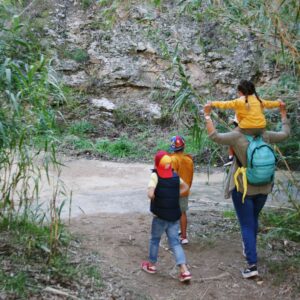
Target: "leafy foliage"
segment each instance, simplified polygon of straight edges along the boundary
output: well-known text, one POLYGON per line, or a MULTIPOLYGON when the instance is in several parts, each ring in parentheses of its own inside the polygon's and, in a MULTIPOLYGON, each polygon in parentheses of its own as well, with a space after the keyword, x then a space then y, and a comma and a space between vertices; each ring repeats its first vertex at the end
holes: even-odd
MULTIPOLYGON (((48 179, 54 185, 53 198, 49 203, 50 209, 49 217, 51 221, 50 228, 50 252, 55 251, 59 236, 59 215, 64 202, 58 203, 58 196, 67 197, 65 191, 59 181, 55 183, 50 180, 49 168, 60 169, 56 156, 54 133, 56 129, 56 113, 53 106, 66 100, 51 65, 51 61, 46 58, 41 51, 42 49, 38 43, 38 39, 33 37, 30 33, 29 25, 21 22, 21 18, 13 13, 15 8, 9 6, 9 0, 7 5, 0 4, 0 10, 2 15, 0 26, 0 34, 2 38, 0 42, 0 165, 1 172, 0 187, 0 217, 8 218, 11 222, 20 215, 26 218, 32 218, 32 205, 39 197, 41 179, 45 172, 48 179), (34 144, 37 136, 44 136, 43 143, 34 144), (38 167, 37 161, 41 162, 38 167)), ((44 218, 44 215, 38 217, 44 218)))
POLYGON ((65 288, 70 287, 71 290, 76 290, 78 283, 87 282, 92 294, 97 289, 102 287, 102 278, 99 271, 99 267, 91 266, 89 262, 79 259, 78 248, 74 246, 74 241, 73 237, 67 234, 65 229, 61 226, 59 232, 60 238, 58 246, 60 250, 49 261, 49 253, 51 250, 51 245, 49 242, 50 228, 41 222, 37 221, 31 222, 27 219, 20 217, 13 220, 6 218, 0 219, 0 234, 1 238, 0 277, 1 282, 0 291, 1 295, 7 299, 28 299, 34 297, 40 298, 42 290, 47 286, 57 284, 64 285, 65 288))
POLYGON ((263 226, 264 226, 268 229, 267 238, 271 238, 272 237, 288 239, 296 242, 300 242, 300 220, 298 212, 276 212, 270 211, 268 212, 263 212, 261 218, 263 226))

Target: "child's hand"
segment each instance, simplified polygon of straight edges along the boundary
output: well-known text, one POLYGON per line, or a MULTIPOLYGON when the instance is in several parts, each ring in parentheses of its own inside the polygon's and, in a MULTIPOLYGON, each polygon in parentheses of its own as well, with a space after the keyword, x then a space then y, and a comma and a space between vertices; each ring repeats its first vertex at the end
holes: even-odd
POLYGON ((280 109, 280 113, 281 115, 282 121, 286 119, 287 118, 286 105, 283 101, 279 108, 280 109))
POLYGON ((203 111, 204 111, 204 115, 210 115, 211 113, 211 111, 212 107, 211 109, 212 105, 211 102, 209 102, 205 104, 203 111))
POLYGON ((282 108, 280 107, 285 107, 286 106, 285 102, 284 102, 280 99, 278 99, 278 101, 280 105, 279 107, 282 108))

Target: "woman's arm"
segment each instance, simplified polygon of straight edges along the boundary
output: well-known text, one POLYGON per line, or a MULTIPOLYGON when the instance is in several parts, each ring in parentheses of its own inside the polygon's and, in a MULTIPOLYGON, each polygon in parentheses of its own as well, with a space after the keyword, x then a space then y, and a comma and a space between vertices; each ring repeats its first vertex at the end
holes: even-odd
POLYGON ((208 103, 204 106, 204 115, 207 129, 209 137, 210 138, 217 143, 227 145, 234 145, 239 137, 240 133, 236 131, 232 131, 227 133, 218 133, 215 128, 211 118, 210 116, 211 112, 211 105, 212 104, 208 103))
POLYGON ((288 138, 290 134, 290 129, 289 122, 287 118, 287 114, 285 105, 284 103, 280 105, 280 111, 282 124, 282 128, 280 132, 271 131, 267 131, 265 134, 267 138, 270 143, 277 143, 282 141, 288 138))

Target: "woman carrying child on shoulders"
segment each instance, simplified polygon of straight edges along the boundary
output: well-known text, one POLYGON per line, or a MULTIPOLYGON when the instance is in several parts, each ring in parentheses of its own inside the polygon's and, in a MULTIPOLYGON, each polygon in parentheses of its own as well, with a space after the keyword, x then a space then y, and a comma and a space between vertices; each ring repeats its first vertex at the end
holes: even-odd
POLYGON ((256 91, 254 84, 250 81, 242 80, 237 87, 239 98, 233 100, 227 101, 215 101, 208 103, 213 107, 223 109, 230 109, 235 111, 235 114, 239 128, 248 131, 244 133, 256 135, 262 133, 266 126, 266 120, 264 114, 264 109, 268 109, 277 108, 284 104, 282 100, 277 100, 273 101, 265 100, 260 99, 256 91))
MULTIPOLYGON (((225 188, 225 198, 229 198, 231 194, 236 213, 239 221, 243 241, 245 249, 245 254, 248 265, 242 273, 244 278, 249 278, 258 275, 257 264, 257 254, 256 245, 258 229, 258 220, 259 214, 264 206, 268 196, 272 189, 273 185, 273 181, 260 185, 253 185, 248 182, 247 187, 244 187, 241 176, 234 178, 237 171, 241 164, 245 169, 247 166, 247 150, 249 141, 244 133, 251 134, 256 136, 258 130, 264 142, 269 143, 278 143, 288 138, 290 131, 289 123, 287 119, 285 106, 282 101, 278 101, 278 106, 280 109, 282 124, 282 128, 280 132, 268 131, 264 130, 266 124, 262 110, 262 106, 266 105, 264 101, 259 99, 256 93, 252 95, 249 90, 253 91, 254 84, 247 84, 252 88, 247 90, 245 98, 234 100, 230 107, 231 108, 235 107, 237 116, 239 120, 239 127, 227 133, 218 133, 215 128, 210 116, 211 112, 211 107, 215 105, 214 103, 205 104, 204 111, 207 131, 210 139, 219 144, 228 145, 233 147, 235 158, 228 174, 227 181, 225 188), (254 108, 260 110, 260 114, 253 112, 254 108), (251 123, 255 118, 257 123, 251 123), (260 124, 257 120, 261 119, 260 124)), ((225 103, 232 101, 226 101, 225 103)))

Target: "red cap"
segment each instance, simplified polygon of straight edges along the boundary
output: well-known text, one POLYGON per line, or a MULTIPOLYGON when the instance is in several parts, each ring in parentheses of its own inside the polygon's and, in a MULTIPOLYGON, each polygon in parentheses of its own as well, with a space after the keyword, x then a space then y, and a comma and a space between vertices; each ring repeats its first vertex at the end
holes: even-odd
POLYGON ((168 153, 165 151, 159 150, 161 151, 158 151, 155 157, 155 166, 159 177, 164 178, 171 178, 173 175, 171 161, 172 163, 172 160, 168 153))

